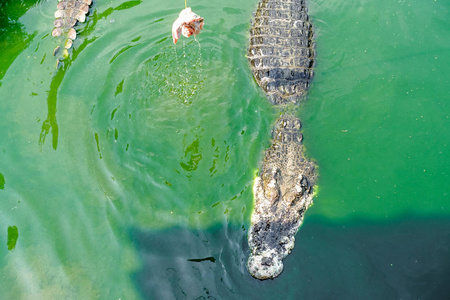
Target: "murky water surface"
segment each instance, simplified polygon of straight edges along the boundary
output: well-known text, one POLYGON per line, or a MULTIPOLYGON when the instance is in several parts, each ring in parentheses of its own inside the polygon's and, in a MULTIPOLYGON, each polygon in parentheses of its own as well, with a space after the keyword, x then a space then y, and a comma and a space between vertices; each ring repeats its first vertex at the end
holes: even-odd
POLYGON ((295 249, 285 261, 285 270, 278 279, 261 282, 252 278, 245 269, 248 252, 246 236, 253 204, 252 185, 264 150, 270 145, 270 129, 277 115, 253 81, 245 55, 250 21, 257 1, 187 1, 194 11, 205 18, 205 29, 196 40, 182 38, 176 46, 172 45, 170 27, 184 5, 183 1, 131 0, 94 1, 86 23, 80 25, 70 58, 57 70, 52 52, 62 41, 51 36, 57 0, 39 1, 3 1, 0 5, 0 289, 4 299, 445 299, 449 295, 450 261, 450 78, 450 1, 359 1, 309 0, 309 11, 315 27, 317 58, 315 79, 300 113, 308 155, 317 160, 320 172, 319 191, 297 236, 295 249))

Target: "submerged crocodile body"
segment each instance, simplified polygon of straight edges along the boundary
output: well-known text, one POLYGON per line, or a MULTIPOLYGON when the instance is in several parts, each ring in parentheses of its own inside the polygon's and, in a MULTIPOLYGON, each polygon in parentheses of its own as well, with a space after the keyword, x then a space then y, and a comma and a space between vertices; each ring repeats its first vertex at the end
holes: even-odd
MULTIPOLYGON (((55 27, 52 32, 52 36, 56 37, 60 36, 64 36, 67 38, 64 42, 63 58, 68 56, 67 49, 70 49, 74 40, 76 39, 76 33, 75 26, 78 20, 80 22, 85 22, 86 15, 89 11, 89 7, 93 0, 58 0, 57 9, 55 13, 55 18, 54 25, 55 27)), ((61 48, 59 45, 54 51, 54 57, 58 54, 61 48)))
POLYGON ((303 220, 304 213, 312 203, 314 185, 317 178, 314 162, 305 158, 302 143, 301 124, 295 113, 299 102, 306 98, 306 92, 313 75, 314 56, 313 33, 304 0, 260 0, 250 31, 250 42, 248 54, 251 69, 256 81, 266 94, 270 102, 278 108, 281 116, 277 121, 272 133, 273 139, 271 147, 266 151, 260 172, 254 183, 254 194, 255 206, 248 235, 249 246, 251 251, 247 266, 252 276, 262 280, 276 277, 283 271, 282 261, 294 247, 295 235, 303 220))

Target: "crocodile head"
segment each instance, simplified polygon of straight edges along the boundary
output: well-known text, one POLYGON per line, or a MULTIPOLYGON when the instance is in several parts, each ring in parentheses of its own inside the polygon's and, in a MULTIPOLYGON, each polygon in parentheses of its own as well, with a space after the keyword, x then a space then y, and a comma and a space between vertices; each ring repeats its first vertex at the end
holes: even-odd
POLYGON ((296 233, 302 223, 304 213, 312 203, 314 183, 316 179, 314 163, 303 156, 301 141, 301 136, 299 132, 300 122, 294 118, 280 118, 277 122, 274 132, 273 146, 266 152, 261 173, 255 180, 253 191, 255 204, 248 235, 248 239, 251 252, 248 262, 248 268, 252 276, 262 280, 276 277, 282 272, 283 268, 282 260, 289 254, 294 247, 296 233))

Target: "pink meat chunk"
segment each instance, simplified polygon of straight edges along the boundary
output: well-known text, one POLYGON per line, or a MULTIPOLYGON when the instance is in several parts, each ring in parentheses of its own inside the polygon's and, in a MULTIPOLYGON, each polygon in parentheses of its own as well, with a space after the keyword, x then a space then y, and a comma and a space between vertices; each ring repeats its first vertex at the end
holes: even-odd
POLYGON ((205 19, 192 12, 191 8, 189 7, 181 11, 177 20, 173 23, 172 30, 172 35, 174 44, 176 44, 181 34, 187 38, 193 35, 198 35, 203 28, 204 23, 203 22, 205 19))

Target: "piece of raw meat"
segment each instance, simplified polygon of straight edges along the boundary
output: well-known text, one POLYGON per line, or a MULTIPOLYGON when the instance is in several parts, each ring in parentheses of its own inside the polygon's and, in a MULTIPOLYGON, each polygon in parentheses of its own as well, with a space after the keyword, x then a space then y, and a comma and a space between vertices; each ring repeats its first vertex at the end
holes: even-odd
POLYGON ((198 35, 203 28, 204 23, 203 22, 205 19, 192 12, 191 8, 188 7, 181 11, 178 18, 173 24, 172 31, 172 35, 174 44, 176 44, 181 34, 186 37, 190 37, 192 35, 198 35))

